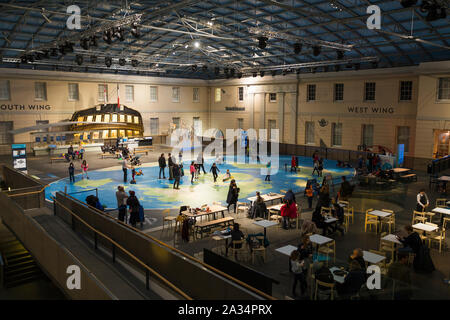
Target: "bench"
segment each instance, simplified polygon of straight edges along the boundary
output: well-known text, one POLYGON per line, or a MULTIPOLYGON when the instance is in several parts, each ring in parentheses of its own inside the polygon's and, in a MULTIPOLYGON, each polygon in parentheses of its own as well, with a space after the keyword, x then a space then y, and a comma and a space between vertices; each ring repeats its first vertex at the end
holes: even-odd
POLYGON ((135 149, 134 152, 134 154, 141 154, 146 153, 144 154, 148 155, 148 150, 143 150, 145 149, 140 150, 139 148, 139 150, 135 149))
POLYGON ((234 218, 232 217, 224 217, 226 218, 217 219, 215 220, 202 222, 195 224, 194 237, 195 238, 196 238, 196 234, 200 233, 201 237, 202 238, 203 238, 203 234, 205 231, 208 232, 212 229, 216 227, 221 227, 221 228, 229 226, 232 226, 234 223, 234 218))
POLYGON ((67 163, 67 159, 64 157, 51 157, 51 163, 52 165, 54 161, 66 161, 67 163))
POLYGON ((109 158, 118 158, 118 154, 104 153, 100 154, 100 155, 102 159, 109 158))
POLYGON ((417 175, 415 174, 408 174, 406 175, 400 176, 400 179, 408 181, 417 181, 417 175))

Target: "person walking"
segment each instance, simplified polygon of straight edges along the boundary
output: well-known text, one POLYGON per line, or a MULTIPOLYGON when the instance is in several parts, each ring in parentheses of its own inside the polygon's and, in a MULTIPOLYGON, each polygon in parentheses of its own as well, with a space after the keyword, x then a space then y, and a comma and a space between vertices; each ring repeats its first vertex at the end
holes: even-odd
POLYGON ((429 199, 425 192, 425 189, 421 189, 417 195, 416 197, 417 201, 416 206, 416 211, 422 212, 426 211, 425 210, 429 205, 429 199))
POLYGON ((164 153, 162 153, 158 160, 159 168, 160 168, 159 175, 159 179, 161 179, 161 172, 163 175, 163 179, 166 179, 165 175, 165 171, 164 170, 166 166, 166 160, 164 156, 164 153))
POLYGON ((206 173, 204 166, 204 161, 203 154, 204 153, 200 152, 197 158, 197 163, 199 167, 198 170, 200 174, 201 169, 205 175, 206 173))
POLYGON ((318 173, 319 177, 322 177, 323 167, 323 158, 320 158, 318 161, 318 173))
POLYGON ((312 176, 314 176, 314 174, 316 171, 319 177, 320 175, 319 168, 319 164, 318 160, 316 161, 314 161, 312 176))
POLYGON ((292 291, 293 297, 296 297, 296 291, 297 283, 300 283, 301 294, 302 296, 306 293, 307 284, 304 269, 303 271, 304 264, 304 260, 300 260, 300 254, 298 250, 293 250, 290 256, 290 262, 291 270, 290 270, 294 275, 294 281, 292 291))
POLYGON ((129 167, 130 169, 130 166, 128 162, 128 158, 126 157, 124 157, 122 164, 123 175, 123 179, 124 183, 127 183, 127 171, 129 167))
POLYGON ((306 195, 308 202, 308 208, 311 209, 312 209, 312 205, 314 196, 314 192, 313 189, 312 184, 309 184, 306 189, 306 195))
POLYGON ((69 149, 68 147, 68 153, 67 151, 68 155, 73 159, 71 160, 75 160, 75 155, 73 145, 70 145, 69 149))
POLYGON ((173 169, 173 176, 174 180, 175 180, 173 185, 173 189, 179 189, 180 177, 181 175, 179 166, 176 164, 174 164, 173 169))
POLYGON ((192 183, 194 182, 194 178, 195 176, 196 170, 195 166, 194 161, 192 161, 190 166, 191 182, 192 183))
POLYGON ((86 161, 87 160, 83 160, 82 165, 81 163, 82 176, 83 180, 86 175, 86 179, 89 179, 87 172, 88 172, 88 165, 86 161))
POLYGON ((173 180, 173 170, 174 164, 173 159, 171 153, 168 154, 168 158, 167 161, 168 159, 169 175, 169 180, 173 180))
POLYGON ((69 173, 70 183, 75 182, 74 173, 75 170, 73 162, 71 162, 68 169, 69 173))
POLYGON ((213 163, 212 168, 211 166, 210 172, 212 172, 214 180, 215 183, 217 181, 218 173, 216 172, 220 172, 220 171, 216 165, 216 163, 213 163))
POLYGON ((130 190, 129 192, 129 196, 126 202, 129 207, 130 217, 130 224, 134 227, 136 227, 136 224, 139 220, 139 215, 140 205, 139 201, 136 196, 134 191, 130 190))
POLYGON ((296 158, 297 157, 293 156, 291 158, 291 167, 290 172, 294 172, 293 171, 297 172, 297 167, 296 158))
POLYGON ((123 186, 118 186, 118 191, 116 191, 116 195, 117 205, 119 213, 118 217, 119 221, 124 222, 125 222, 126 213, 127 205, 127 199, 128 197, 125 191, 123 186))
POLYGON ((228 212, 231 205, 234 205, 234 213, 237 213, 237 203, 239 191, 240 191, 238 187, 237 186, 235 179, 231 180, 227 197, 227 201, 228 207, 227 205, 228 212))
POLYGON ((265 181, 271 181, 270 178, 271 165, 271 161, 269 161, 266 166, 267 171, 265 179, 265 181))

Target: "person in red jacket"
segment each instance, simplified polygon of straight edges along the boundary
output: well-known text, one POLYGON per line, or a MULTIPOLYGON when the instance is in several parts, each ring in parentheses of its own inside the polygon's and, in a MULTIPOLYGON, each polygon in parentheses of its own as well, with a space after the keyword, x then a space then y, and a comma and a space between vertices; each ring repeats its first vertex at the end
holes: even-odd
POLYGON ((292 156, 291 161, 291 167, 290 172, 294 171, 297 172, 297 168, 296 157, 294 156, 292 156))
POLYGON ((297 210, 296 203, 294 202, 285 202, 285 204, 280 208, 282 219, 282 228, 284 229, 288 229, 289 227, 289 220, 292 219, 296 219, 297 215, 297 210))

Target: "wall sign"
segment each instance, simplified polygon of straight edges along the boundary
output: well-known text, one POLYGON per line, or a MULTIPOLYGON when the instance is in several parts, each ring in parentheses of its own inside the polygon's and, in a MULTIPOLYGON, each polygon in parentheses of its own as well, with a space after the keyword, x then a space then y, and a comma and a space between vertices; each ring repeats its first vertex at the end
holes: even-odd
POLYGON ((245 107, 239 107, 233 106, 235 107, 225 107, 225 110, 228 111, 245 111, 245 107))
POLYGON ((35 111, 50 111, 52 106, 48 105, 36 105, 10 104, 1 104, 0 106, 0 110, 5 111, 30 111, 28 110, 35 111))
POLYGON ((394 109, 393 107, 370 107, 365 106, 361 107, 348 107, 348 112, 351 113, 366 114, 370 113, 375 114, 393 114, 395 110, 394 109))
POLYGON ((318 122, 321 128, 322 127, 326 127, 328 125, 328 121, 322 118, 322 119, 318 121, 318 122))
POLYGON ((27 169, 26 150, 26 145, 24 144, 12 144, 13 167, 13 168, 24 172, 27 173, 27 169))

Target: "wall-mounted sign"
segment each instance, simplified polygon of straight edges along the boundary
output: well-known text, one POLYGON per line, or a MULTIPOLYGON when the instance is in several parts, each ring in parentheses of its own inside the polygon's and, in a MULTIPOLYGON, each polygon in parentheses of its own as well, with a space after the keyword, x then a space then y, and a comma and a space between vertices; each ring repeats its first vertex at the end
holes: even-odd
POLYGON ((26 145, 24 144, 12 144, 12 146, 13 168, 24 172, 27 173, 27 169, 26 150, 26 145))
POLYGON ((225 110, 228 111, 245 111, 245 107, 239 107, 235 106, 233 107, 225 107, 225 110))
POLYGON ((328 121, 322 118, 322 119, 318 121, 318 122, 321 128, 322 127, 326 127, 328 125, 328 121))
POLYGON ((362 106, 364 107, 348 107, 348 112, 351 113, 366 114, 370 113, 373 114, 393 114, 395 111, 393 107, 366 107, 362 106))
POLYGON ((11 104, 1 104, 0 106, 0 110, 5 111, 50 111, 52 106, 48 105, 31 105, 11 104))

